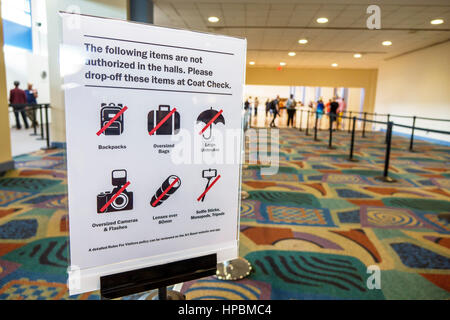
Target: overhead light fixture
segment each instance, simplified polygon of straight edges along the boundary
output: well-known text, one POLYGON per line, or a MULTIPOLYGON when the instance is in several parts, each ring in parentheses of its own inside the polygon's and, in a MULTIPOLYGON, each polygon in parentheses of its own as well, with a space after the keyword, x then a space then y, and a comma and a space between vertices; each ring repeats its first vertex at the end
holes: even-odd
POLYGON ((438 25, 444 23, 444 20, 439 18, 440 19, 435 19, 430 21, 431 24, 434 25, 438 25))
POLYGON ((300 44, 304 44, 308 43, 308 40, 307 39, 301 39, 298 41, 300 44))
POLYGON ((319 24, 320 23, 323 24, 328 22, 328 19, 325 17, 321 17, 316 20, 319 24))
POLYGON ((290 56, 294 56, 297 54, 294 52, 289 52, 288 55, 290 56))
POLYGON ((280 66, 285 66, 287 64, 284 62, 280 62, 280 66))
POLYGON ((339 65, 336 63, 332 63, 331 65, 332 67, 336 67, 339 65))
POLYGON ((388 41, 384 41, 383 40, 382 45, 387 46, 393 45, 392 44, 392 42, 387 40, 388 41))
POLYGON ((208 18, 208 21, 212 23, 217 23, 219 20, 219 18, 214 16, 212 16, 208 18))
POLYGON ((360 58, 363 56, 359 53, 356 53, 352 56, 355 58, 360 58))
POLYGON ((255 62, 254 61, 250 61, 249 64, 251 65, 255 65, 255 62))

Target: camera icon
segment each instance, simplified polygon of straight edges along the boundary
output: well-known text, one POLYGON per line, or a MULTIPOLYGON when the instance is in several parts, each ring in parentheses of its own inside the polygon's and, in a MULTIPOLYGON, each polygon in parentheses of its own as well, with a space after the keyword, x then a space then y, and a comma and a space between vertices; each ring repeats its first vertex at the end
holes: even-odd
POLYGON ((127 184, 127 171, 123 169, 118 170, 112 170, 112 184, 115 188, 111 191, 103 192, 97 195, 97 213, 101 214, 101 213, 131 210, 133 209, 133 192, 127 190, 122 188, 127 184))

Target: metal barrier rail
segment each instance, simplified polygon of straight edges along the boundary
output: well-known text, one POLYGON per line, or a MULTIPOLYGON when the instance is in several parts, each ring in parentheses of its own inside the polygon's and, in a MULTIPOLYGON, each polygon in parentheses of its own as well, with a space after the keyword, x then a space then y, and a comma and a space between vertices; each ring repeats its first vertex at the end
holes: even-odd
POLYGON ((412 126, 408 126, 394 123, 395 126, 411 129, 419 130, 429 132, 443 134, 450 134, 450 131, 435 130, 435 129, 424 128, 412 126))
POLYGON ((9 107, 13 109, 9 110, 12 112, 19 112, 23 111, 32 110, 33 112, 33 120, 32 122, 33 132, 30 136, 35 136, 39 135, 38 140, 46 140, 46 149, 50 149, 50 139, 49 128, 48 109, 51 108, 49 104, 9 104, 9 107), (39 118, 40 134, 37 134, 37 130, 36 126, 37 122, 36 111, 39 110, 39 118), (45 115, 45 124, 43 119, 45 115))
MULTIPOLYGON (((407 116, 403 115, 387 114, 364 112, 367 114, 367 115, 384 116, 385 116, 389 118, 391 117, 402 118, 409 118, 413 119, 413 118, 425 120, 436 121, 440 121, 449 122, 450 120, 450 119, 444 119, 432 118, 416 116, 407 116)), ((342 113, 360 113, 358 114, 365 113, 363 112, 351 111, 345 111, 342 113)))
MULTIPOLYGON (((443 134, 450 134, 449 131, 436 130, 427 128, 415 127, 416 117, 413 117, 413 125, 409 126, 395 123, 391 121, 385 122, 367 119, 367 113, 364 113, 364 118, 359 118, 355 116, 351 118, 342 115, 327 113, 320 113, 315 111, 314 141, 321 141, 317 138, 318 122, 318 114, 329 116, 329 136, 328 149, 335 149, 332 145, 332 141, 333 131, 332 126, 333 118, 338 119, 338 118, 350 120, 349 125, 353 120, 352 127, 352 132, 351 137, 349 161, 359 161, 353 157, 355 140, 355 135, 356 121, 362 121, 363 123, 362 137, 365 138, 365 124, 366 122, 379 124, 387 126, 386 133, 386 151, 384 168, 383 172, 383 176, 376 178, 385 182, 395 182, 397 181, 389 176, 389 166, 393 127, 395 126, 412 129, 410 144, 410 151, 413 151, 414 130, 419 130, 443 134)), ((308 112, 307 130, 308 130, 309 122, 310 109, 308 112)))
MULTIPOLYGON (((351 137, 349 161, 359 161, 353 157, 355 140, 356 121, 363 121, 362 132, 362 137, 365 138, 365 126, 366 122, 379 124, 387 126, 386 131, 386 136, 385 140, 386 146, 385 163, 384 165, 383 176, 376 178, 385 182, 395 182, 397 181, 389 176, 389 166, 392 137, 393 127, 396 126, 404 128, 411 129, 411 133, 409 151, 414 152, 413 148, 414 134, 415 130, 430 132, 441 134, 450 134, 449 131, 438 130, 426 128, 418 127, 415 124, 417 119, 440 121, 450 121, 446 119, 438 119, 413 116, 407 116, 361 112, 345 111, 341 114, 334 114, 333 118, 330 113, 319 113, 322 115, 326 115, 330 118, 329 129, 329 137, 328 148, 333 150, 332 141, 333 130, 332 127, 332 118, 340 119, 349 119, 348 133, 352 132, 351 137), (412 126, 397 124, 391 121, 390 122, 390 117, 407 118, 412 118, 413 120, 412 126), (384 122, 371 119, 367 119, 367 115, 371 115, 375 117, 380 116, 387 116, 387 121, 384 122), (352 113, 365 116, 362 118, 355 116, 351 117, 352 113), (350 113, 350 117, 345 116, 346 113, 350 113), (350 128, 352 125, 352 131, 350 128)), ((314 141, 320 141, 317 136, 318 122, 318 118, 319 112, 315 111, 310 108, 306 109, 299 108, 300 114, 300 120, 299 131, 302 131, 303 116, 303 112, 307 111, 306 129, 305 133, 308 137, 309 135, 310 116, 315 112, 314 141)))

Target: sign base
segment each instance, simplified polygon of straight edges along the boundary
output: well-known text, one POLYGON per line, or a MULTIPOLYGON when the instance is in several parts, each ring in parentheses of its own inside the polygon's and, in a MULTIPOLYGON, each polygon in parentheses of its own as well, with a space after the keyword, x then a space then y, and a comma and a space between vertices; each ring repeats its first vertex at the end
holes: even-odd
MULTIPOLYGON (((185 295, 177 291, 169 290, 168 289, 166 299, 163 300, 186 300, 186 299, 185 295)), ((144 300, 162 300, 159 296, 159 292, 157 291, 153 292, 144 300)))
POLYGON ((100 277, 100 294, 102 299, 113 299, 133 294, 161 288, 179 283, 209 276, 216 274, 217 262, 217 254, 212 254, 205 256, 199 257, 141 269, 115 274, 100 277))
POLYGON ((383 182, 389 183, 393 183, 397 182, 397 180, 392 178, 388 176, 385 177, 383 176, 379 177, 374 178, 376 179, 383 182))
POLYGON ((251 264, 244 258, 238 257, 238 258, 218 264, 217 269, 216 275, 218 279, 223 280, 239 280, 244 278, 250 275, 252 268, 251 264))

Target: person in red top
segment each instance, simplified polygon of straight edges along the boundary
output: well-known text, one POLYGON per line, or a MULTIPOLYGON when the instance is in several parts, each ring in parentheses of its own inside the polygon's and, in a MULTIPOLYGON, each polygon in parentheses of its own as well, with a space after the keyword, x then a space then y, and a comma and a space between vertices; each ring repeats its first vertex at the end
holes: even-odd
POLYGON ((11 105, 13 105, 14 112, 16 121, 16 128, 21 130, 21 126, 19 116, 19 112, 21 113, 24 123, 26 129, 30 128, 29 127, 25 110, 25 105, 27 102, 25 91, 24 91, 19 88, 20 82, 15 80, 14 84, 15 88, 11 90, 10 91, 10 96, 9 101, 11 105))

